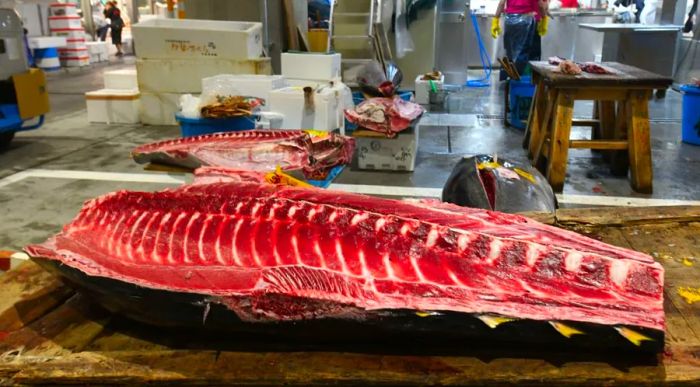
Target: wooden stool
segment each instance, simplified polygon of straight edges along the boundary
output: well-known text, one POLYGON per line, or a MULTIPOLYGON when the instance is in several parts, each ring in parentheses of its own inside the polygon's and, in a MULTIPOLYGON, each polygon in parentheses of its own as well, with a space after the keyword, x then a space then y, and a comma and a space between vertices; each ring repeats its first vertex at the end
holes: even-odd
POLYGON ((601 75, 584 73, 578 76, 565 75, 554 71, 557 67, 544 62, 531 62, 533 73, 533 82, 536 86, 535 96, 531 109, 525 143, 533 164, 545 175, 555 191, 560 192, 563 188, 566 172, 569 148, 584 148, 604 151, 605 160, 610 162, 612 172, 617 175, 626 175, 629 169, 631 173, 631 184, 634 190, 644 193, 651 193, 653 179, 648 111, 648 100, 655 89, 664 89, 671 85, 672 80, 640 69, 613 62, 601 63, 616 74, 601 75), (573 120, 573 109, 575 100, 594 100, 594 120, 573 120), (592 126, 591 140, 570 140, 571 126, 592 126))

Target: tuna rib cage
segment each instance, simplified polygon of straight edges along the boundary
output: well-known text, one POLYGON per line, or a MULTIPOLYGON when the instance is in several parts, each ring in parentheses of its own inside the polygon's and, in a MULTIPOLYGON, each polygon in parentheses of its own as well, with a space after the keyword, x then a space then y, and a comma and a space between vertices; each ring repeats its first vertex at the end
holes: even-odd
MULTIPOLYGON (((323 190, 312 190, 251 183, 190 185, 176 190, 151 193, 121 191, 87 202, 80 215, 57 236, 44 243, 26 248, 29 255, 58 259, 91 275, 107 276, 154 288, 209 294, 227 299, 281 295, 332 302, 368 310, 385 309, 443 310, 470 313, 491 313, 542 320, 567 320, 607 324, 628 324, 662 330, 665 324, 662 305, 663 269, 648 256, 612 246, 513 215, 427 203, 412 203, 323 190), (96 230, 104 237, 95 239, 96 230)), ((298 318, 276 314, 275 319, 298 318)))

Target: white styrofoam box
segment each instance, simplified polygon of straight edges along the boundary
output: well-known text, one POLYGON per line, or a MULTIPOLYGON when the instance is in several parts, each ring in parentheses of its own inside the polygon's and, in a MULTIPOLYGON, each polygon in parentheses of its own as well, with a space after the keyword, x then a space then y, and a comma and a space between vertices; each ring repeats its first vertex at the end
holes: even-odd
POLYGON ((132 33, 138 44, 137 57, 150 59, 195 58, 251 59, 260 57, 263 53, 262 44, 262 23, 256 22, 242 22, 184 19, 162 19, 158 18, 141 22, 132 26, 132 33))
POLYGON ((50 16, 58 16, 77 15, 77 5, 74 3, 50 3, 49 6, 49 12, 50 16))
POLYGON ((331 84, 337 84, 342 83, 341 78, 338 78, 330 80, 309 80, 303 79, 285 78, 286 82, 289 87, 311 87, 315 89, 322 86, 326 86, 331 84))
POLYGON ((59 58, 79 58, 89 56, 89 53, 87 47, 83 47, 79 48, 59 48, 58 51, 59 58))
POLYGON ((358 165, 359 169, 380 170, 409 171, 414 171, 418 144, 418 126, 399 133, 395 138, 377 137, 368 137, 353 135, 356 142, 356 149, 358 160, 358 165))
MULTIPOLYGON (((429 98, 429 94, 431 89, 430 82, 422 79, 423 75, 421 74, 416 78, 415 83, 415 102, 419 104, 426 105, 430 103, 429 98)), ((444 83, 444 73, 439 80, 433 82, 438 89, 441 89, 444 83)))
POLYGON ((100 53, 95 53, 97 54, 90 54, 90 63, 96 63, 108 61, 108 56, 104 54, 100 53))
POLYGON ((137 89, 126 90, 112 89, 108 88, 85 93, 88 119, 89 122, 112 123, 125 123, 130 124, 139 123, 140 101, 140 95, 137 89))
POLYGON ((214 59, 173 59, 169 60, 155 59, 137 59, 136 65, 139 89, 143 92, 164 93, 201 93, 202 79, 221 74, 272 74, 271 58, 259 58, 250 60, 214 59))
POLYGON ((279 89, 287 86, 284 76, 278 75, 235 74, 222 74, 202 79, 202 94, 209 94, 234 95, 250 96, 263 99, 267 101, 271 90, 279 89))
POLYGON ((175 93, 159 93, 141 92, 141 104, 139 116, 142 124, 153 125, 178 125, 174 115, 179 111, 179 101, 181 94, 175 93))
POLYGON ((78 48, 87 47, 86 44, 87 43, 84 37, 71 37, 67 38, 63 38, 66 39, 66 43, 65 47, 68 48, 78 48))
POLYGON ((85 45, 87 48, 89 53, 92 54, 99 54, 103 53, 106 54, 108 53, 109 43, 100 41, 97 41, 93 42, 86 42, 85 45))
POLYGON ((90 63, 90 57, 88 56, 84 56, 82 57, 60 57, 60 62, 63 67, 79 67, 88 66, 90 63))
POLYGON ((65 28, 57 29, 51 28, 50 31, 53 36, 58 36, 65 37, 69 39, 78 38, 83 38, 84 40, 85 34, 83 28, 65 28))
POLYGON ((42 49, 58 47, 63 47, 67 45, 67 39, 64 37, 49 37, 42 36, 38 37, 29 37, 28 40, 29 47, 32 49, 42 49))
POLYGON ((77 15, 68 15, 66 16, 49 16, 48 19, 49 28, 52 29, 81 28, 82 27, 81 18, 77 15))
POLYGON ((312 53, 281 53, 281 72, 284 77, 290 79, 329 80, 338 79, 341 75, 341 54, 337 53, 330 54, 312 53))
POLYGON ((305 101, 305 94, 303 88, 295 87, 288 87, 270 91, 268 103, 268 107, 269 111, 282 114, 284 117, 281 129, 311 129, 325 131, 331 131, 342 127, 341 123, 339 119, 339 112, 342 112, 341 95, 335 91, 329 88, 313 91, 313 107, 307 107, 305 101))
POLYGON ((105 88, 110 89, 138 89, 138 86, 136 69, 123 69, 119 70, 104 71, 103 75, 105 88))

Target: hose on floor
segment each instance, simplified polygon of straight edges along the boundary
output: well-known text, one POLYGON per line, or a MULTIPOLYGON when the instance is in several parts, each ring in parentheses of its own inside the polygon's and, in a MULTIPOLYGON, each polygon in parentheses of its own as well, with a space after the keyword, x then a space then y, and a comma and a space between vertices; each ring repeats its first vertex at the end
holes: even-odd
POLYGON ((486 87, 490 86, 490 82, 492 70, 492 63, 489 55, 485 48, 480 32, 478 25, 477 17, 474 12, 470 12, 471 19, 473 27, 474 28, 479 48, 479 53, 483 71, 484 73, 484 77, 476 80, 467 80, 465 85, 468 87, 486 87))

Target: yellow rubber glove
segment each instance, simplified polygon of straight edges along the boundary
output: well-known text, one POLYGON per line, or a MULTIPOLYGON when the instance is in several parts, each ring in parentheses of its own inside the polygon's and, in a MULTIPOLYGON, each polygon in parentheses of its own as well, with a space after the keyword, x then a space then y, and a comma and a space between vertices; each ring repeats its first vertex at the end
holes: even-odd
POLYGON ((498 37, 501 33, 500 21, 500 17, 495 17, 492 19, 491 34, 494 39, 497 39, 498 37))
POLYGON ((545 16, 538 22, 537 26, 537 30, 538 34, 542 37, 546 35, 548 28, 548 18, 549 17, 545 16))

